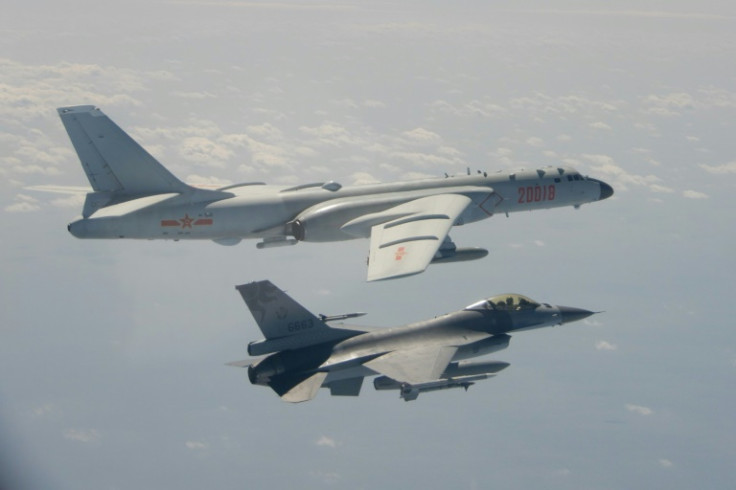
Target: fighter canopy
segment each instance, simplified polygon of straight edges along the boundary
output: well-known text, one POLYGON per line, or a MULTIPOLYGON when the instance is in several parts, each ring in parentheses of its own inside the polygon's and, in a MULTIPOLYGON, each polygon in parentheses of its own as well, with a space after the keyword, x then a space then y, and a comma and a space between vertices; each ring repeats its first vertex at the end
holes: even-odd
POLYGON ((496 295, 486 300, 482 300, 467 307, 466 310, 483 309, 514 311, 527 309, 532 310, 540 306, 541 304, 524 295, 513 293, 508 293, 506 294, 496 295))

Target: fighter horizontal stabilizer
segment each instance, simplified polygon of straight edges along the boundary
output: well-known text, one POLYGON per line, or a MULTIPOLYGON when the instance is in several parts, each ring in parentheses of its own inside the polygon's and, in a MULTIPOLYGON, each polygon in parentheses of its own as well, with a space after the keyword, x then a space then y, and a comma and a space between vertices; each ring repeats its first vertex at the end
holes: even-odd
POLYGON ((400 215, 406 213, 405 216, 373 226, 371 230, 371 239, 367 280, 371 281, 402 277, 423 272, 433 259, 457 219, 472 201, 470 197, 460 194, 442 194, 422 198, 397 206, 385 212, 400 215))
POLYGON ((259 361, 259 359, 258 359, 250 358, 252 359, 247 359, 238 361, 234 361, 226 363, 227 366, 230 366, 242 368, 246 368, 259 361))
POLYGON ((328 373, 324 372, 318 372, 305 377, 301 376, 280 376, 272 380, 269 384, 274 391, 286 402, 297 403, 311 400, 315 397, 317 393, 328 373))

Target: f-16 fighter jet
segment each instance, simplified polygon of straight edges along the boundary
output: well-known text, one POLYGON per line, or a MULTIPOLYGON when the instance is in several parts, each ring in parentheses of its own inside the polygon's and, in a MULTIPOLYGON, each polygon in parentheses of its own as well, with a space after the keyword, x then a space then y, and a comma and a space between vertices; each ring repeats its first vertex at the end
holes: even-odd
POLYGON ((599 180, 587 177, 568 167, 549 167, 526 171, 470 174, 404 182, 345 187, 334 181, 312 183, 288 187, 252 182, 228 186, 213 190, 194 187, 179 180, 104 114, 92 105, 57 109, 92 187, 86 198, 81 216, 68 225, 69 232, 79 238, 188 239, 208 239, 223 245, 235 245, 242 239, 260 239, 257 248, 293 245, 300 241, 321 242, 370 238, 367 281, 401 277, 423 272, 430 263, 469 260, 484 257, 488 252, 481 248, 458 248, 448 235, 452 226, 475 222, 496 214, 580 205, 605 199, 614 194, 611 186, 599 180))
POLYGON ((460 387, 467 389, 477 381, 490 378, 510 364, 496 361, 467 361, 467 359, 504 349, 509 345, 511 332, 565 324, 586 318, 595 313, 584 309, 539 303, 519 294, 504 294, 474 303, 459 311, 399 327, 374 329, 328 323, 362 315, 358 313, 334 316, 314 315, 267 280, 236 286, 266 339, 248 344, 249 355, 266 357, 230 363, 235 366, 247 368, 251 383, 270 387, 286 402, 301 402, 313 399, 321 386, 329 389, 332 395, 358 396, 365 377, 377 375, 373 386, 378 390, 396 390, 404 401, 416 400, 420 393, 460 387))

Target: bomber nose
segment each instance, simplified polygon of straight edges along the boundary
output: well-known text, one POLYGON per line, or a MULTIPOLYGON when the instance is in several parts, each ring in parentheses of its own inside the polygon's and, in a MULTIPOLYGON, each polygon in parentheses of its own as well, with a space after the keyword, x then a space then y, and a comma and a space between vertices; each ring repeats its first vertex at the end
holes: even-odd
POLYGON ((599 200, 603 200, 608 198, 612 196, 614 192, 613 188, 608 184, 602 181, 599 181, 600 189, 600 195, 599 200))
POLYGON ((563 306, 558 306, 562 319, 562 323, 568 323, 576 321, 581 320, 595 314, 595 312, 579 308, 563 306))

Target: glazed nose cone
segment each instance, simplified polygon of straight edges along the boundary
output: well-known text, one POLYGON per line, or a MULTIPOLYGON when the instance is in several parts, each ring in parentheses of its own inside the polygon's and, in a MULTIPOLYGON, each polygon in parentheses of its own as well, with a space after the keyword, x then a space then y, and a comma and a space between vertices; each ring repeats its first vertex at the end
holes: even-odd
POLYGON ((608 184, 604 182, 600 181, 600 195, 599 200, 603 200, 608 198, 612 196, 614 192, 613 188, 608 184))

